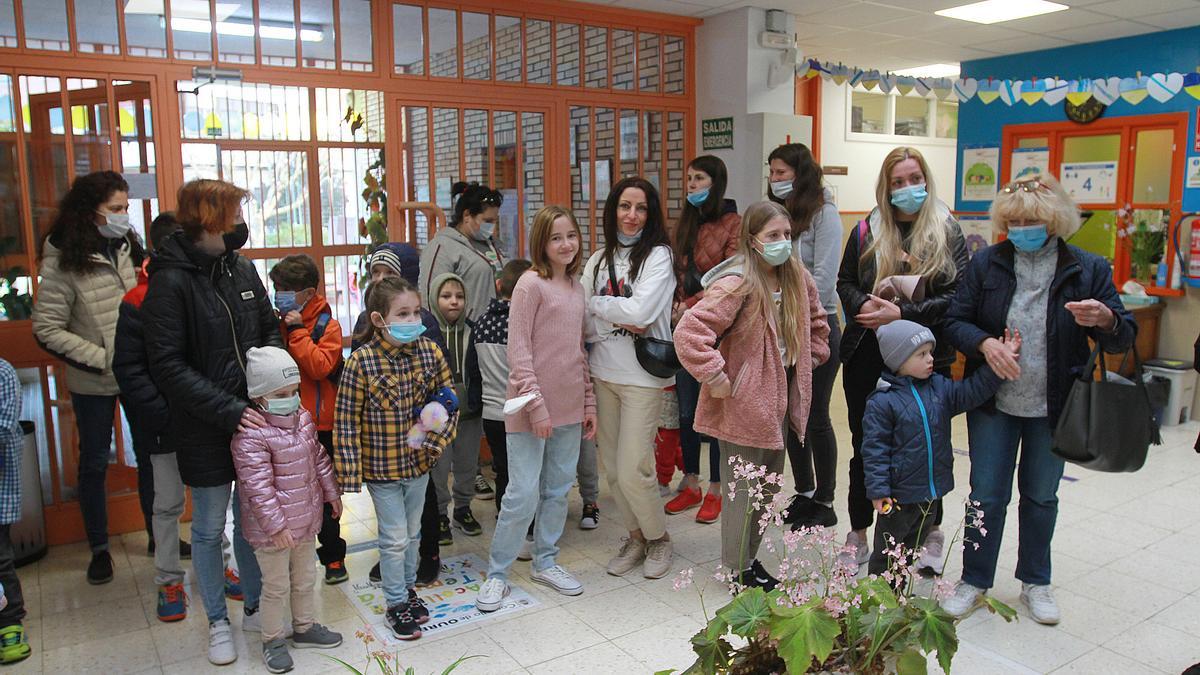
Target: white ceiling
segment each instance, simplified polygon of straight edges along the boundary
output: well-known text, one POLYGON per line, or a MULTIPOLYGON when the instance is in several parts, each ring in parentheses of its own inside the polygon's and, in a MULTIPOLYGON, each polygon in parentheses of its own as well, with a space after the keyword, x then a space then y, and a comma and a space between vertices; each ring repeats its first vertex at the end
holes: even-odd
POLYGON ((797 16, 797 41, 807 56, 860 67, 896 70, 939 62, 950 63, 1200 25, 1200 0, 1056 0, 1072 8, 1056 13, 990 25, 984 25, 936 16, 933 11, 965 4, 973 0, 583 0, 591 3, 699 17, 710 16, 744 6, 781 9, 797 16))

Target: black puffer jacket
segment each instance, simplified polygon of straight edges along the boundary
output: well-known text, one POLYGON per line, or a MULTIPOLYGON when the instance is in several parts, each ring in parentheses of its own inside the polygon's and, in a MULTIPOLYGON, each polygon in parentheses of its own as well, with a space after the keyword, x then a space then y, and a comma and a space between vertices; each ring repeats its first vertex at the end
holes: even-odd
POLYGON ((244 366, 245 354, 250 347, 274 346, 283 348, 278 320, 262 282, 251 262, 234 252, 215 258, 197 249, 182 233, 173 234, 148 266, 151 282, 142 310, 151 373, 170 405, 170 423, 160 439, 164 450, 176 452, 183 483, 195 487, 220 486, 236 478, 229 444, 248 401, 244 366))
POLYGON ((145 343, 145 334, 141 307, 148 289, 148 279, 145 266, 138 271, 138 285, 125 294, 119 309, 116 331, 112 369, 120 388, 121 398, 136 443, 144 446, 150 455, 170 452, 161 448, 157 438, 166 430, 169 420, 169 408, 166 400, 152 378, 145 343))

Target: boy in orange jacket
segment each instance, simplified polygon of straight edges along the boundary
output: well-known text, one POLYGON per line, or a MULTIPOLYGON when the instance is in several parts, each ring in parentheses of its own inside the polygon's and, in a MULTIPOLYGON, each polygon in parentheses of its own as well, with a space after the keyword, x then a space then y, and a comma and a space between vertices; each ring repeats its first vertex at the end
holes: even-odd
MULTIPOLYGON (((284 257, 268 272, 275 291, 274 300, 281 319, 281 329, 287 350, 299 367, 301 376, 300 393, 302 405, 316 420, 319 441, 332 460, 334 412, 337 393, 336 388, 343 364, 342 330, 325 298, 317 292, 321 273, 311 257, 301 254, 284 257)), ((325 583, 331 585, 349 580, 345 567, 346 541, 340 537, 340 526, 328 503, 324 505, 322 528, 318 536, 318 557, 325 570, 325 583)))

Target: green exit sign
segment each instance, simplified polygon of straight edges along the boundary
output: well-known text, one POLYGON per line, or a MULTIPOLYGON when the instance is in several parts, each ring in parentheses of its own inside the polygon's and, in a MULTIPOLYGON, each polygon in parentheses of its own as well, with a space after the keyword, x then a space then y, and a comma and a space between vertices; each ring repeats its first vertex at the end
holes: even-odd
POLYGON ((706 119, 702 121, 702 146, 704 150, 733 149, 733 117, 720 118, 706 119))

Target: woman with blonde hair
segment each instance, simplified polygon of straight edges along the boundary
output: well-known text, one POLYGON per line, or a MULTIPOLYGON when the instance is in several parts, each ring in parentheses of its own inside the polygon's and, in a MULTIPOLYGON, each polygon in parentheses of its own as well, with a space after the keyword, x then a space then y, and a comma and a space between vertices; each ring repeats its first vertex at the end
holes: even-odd
MULTIPOLYGON (((704 276, 705 296, 682 317, 673 334, 679 360, 701 385, 695 422, 696 430, 719 440, 722 464, 728 466, 731 458, 763 466, 767 472, 781 474, 786 460, 785 437, 790 428, 803 442, 811 404, 813 370, 829 358, 829 326, 815 280, 792 253, 791 219, 785 207, 767 200, 750 206, 743 218, 737 254, 704 276)), ((756 509, 747 532, 743 525, 748 510, 753 508, 746 490, 725 491, 723 496, 722 563, 742 586, 759 586, 769 591, 777 583, 755 558, 762 535, 757 525, 761 511, 756 509)))
MULTIPOLYGON (((866 494, 862 455, 863 430, 862 420, 868 398, 885 366, 873 331, 900 318, 929 327, 938 339, 934 354, 936 370, 947 377, 956 356, 953 348, 941 336, 942 319, 969 258, 961 230, 946 204, 937 199, 927 163, 917 148, 897 147, 885 157, 876 185, 877 205, 849 236, 838 275, 837 289, 848 322, 840 344, 840 358, 845 365, 843 381, 854 453, 850 462, 848 508, 852 528, 846 539, 853 552, 845 554, 847 565, 861 564, 870 559, 866 529, 872 524, 874 510, 866 494), (883 292, 891 288, 895 277, 912 275, 921 278, 911 296, 883 292)), ((936 528, 927 536, 926 551, 918 566, 941 573, 943 534, 936 528)), ((934 514, 934 528, 941 523, 940 499, 934 514)))
POLYGON ((1008 238, 975 254, 945 318, 944 331, 950 343, 968 357, 967 373, 986 363, 1005 380, 993 400, 968 413, 971 498, 982 512, 982 527, 967 529, 966 538, 977 545, 964 548, 962 580, 941 606, 955 617, 964 617, 982 603, 982 597, 993 584, 1015 472, 1020 495, 1018 556, 1015 576, 1022 581, 1021 599, 1037 623, 1056 624, 1061 617, 1051 589, 1051 544, 1057 516, 1057 490, 1064 468, 1063 461, 1051 453, 1052 435, 1072 382, 1090 357, 1089 338, 1112 354, 1130 349, 1138 328, 1117 294, 1107 260, 1065 242, 1081 225, 1077 207, 1053 177, 1044 175, 1010 183, 995 196, 990 213, 993 226, 1008 238), (1019 330, 1023 343, 1020 365, 999 342, 1006 329, 1019 330))

